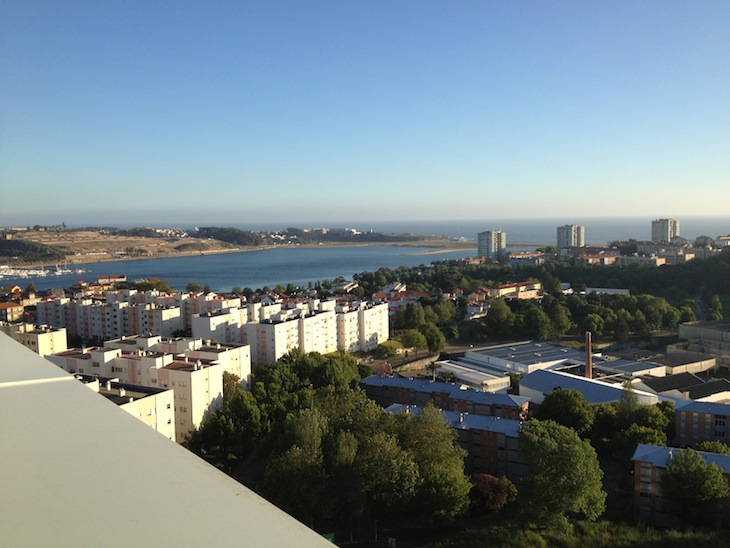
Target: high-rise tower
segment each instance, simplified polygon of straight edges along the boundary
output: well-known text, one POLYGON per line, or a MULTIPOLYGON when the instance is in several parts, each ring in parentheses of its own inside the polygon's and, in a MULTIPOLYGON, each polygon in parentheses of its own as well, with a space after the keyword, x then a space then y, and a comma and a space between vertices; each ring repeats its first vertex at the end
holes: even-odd
POLYGON ((565 225, 557 227, 557 247, 558 253, 562 248, 573 247, 583 247, 585 244, 585 231, 584 226, 572 224, 565 225))
POLYGON ((676 237, 680 235, 679 226, 679 221, 667 218, 668 219, 659 219, 652 221, 652 241, 657 242, 671 242, 672 238, 676 237))
POLYGON ((505 252, 506 248, 506 233, 500 230, 487 230, 478 234, 478 256, 496 260, 500 260, 505 252))

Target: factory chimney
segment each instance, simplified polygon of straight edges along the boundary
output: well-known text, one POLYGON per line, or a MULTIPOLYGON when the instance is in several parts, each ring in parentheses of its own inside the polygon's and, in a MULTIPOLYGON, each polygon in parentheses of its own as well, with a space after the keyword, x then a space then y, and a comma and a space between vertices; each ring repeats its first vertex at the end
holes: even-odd
POLYGON ((591 332, 587 331, 585 334, 585 350, 586 354, 585 363, 585 378, 592 379, 593 373, 592 353, 592 349, 591 332))

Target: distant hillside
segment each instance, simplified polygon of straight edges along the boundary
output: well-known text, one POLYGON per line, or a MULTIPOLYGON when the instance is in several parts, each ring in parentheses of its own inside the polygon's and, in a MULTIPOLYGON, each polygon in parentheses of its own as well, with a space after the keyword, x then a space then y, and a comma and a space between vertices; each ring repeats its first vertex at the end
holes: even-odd
POLYGON ((35 242, 12 239, 10 240, 0 240, 0 263, 4 264, 9 263, 15 264, 38 263, 50 263, 63 261, 66 255, 65 251, 62 248, 50 246, 35 242))

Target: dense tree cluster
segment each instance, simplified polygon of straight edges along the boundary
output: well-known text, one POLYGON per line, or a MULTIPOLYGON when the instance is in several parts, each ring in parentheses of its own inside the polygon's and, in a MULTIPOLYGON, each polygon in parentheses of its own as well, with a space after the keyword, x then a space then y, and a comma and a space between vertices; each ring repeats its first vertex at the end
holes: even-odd
POLYGON ((63 249, 39 243, 15 239, 0 239, 0 259, 5 263, 13 263, 17 264, 30 263, 50 263, 63 261, 66 255, 63 249))
POLYGON ((364 272, 353 276, 367 296, 394 282, 404 282, 410 290, 423 292, 429 296, 398 310, 394 323, 395 330, 418 329, 423 323, 431 322, 438 326, 449 340, 524 338, 544 340, 568 334, 580 334, 587 331, 625 343, 632 335, 644 338, 657 329, 674 327, 680 322, 696 320, 698 313, 707 310, 706 319, 722 319, 722 301, 730 299, 730 291, 724 281, 730 274, 730 251, 705 259, 698 259, 685 264, 654 268, 607 266, 576 266, 557 260, 538 266, 511 267, 502 265, 482 265, 460 266, 450 263, 392 269, 381 268, 374 272, 364 272), (464 320, 468 295, 484 288, 492 288, 502 284, 531 280, 541 282, 545 293, 541 303, 516 300, 492 299, 486 319, 464 320), (631 292, 627 295, 602 295, 583 292, 586 287, 626 288, 631 292), (560 280, 569 281, 575 291, 572 295, 563 295, 560 280), (452 296, 458 290, 463 296, 457 299, 452 296), (452 294, 451 298, 445 299, 443 294, 452 294))
POLYGON ((600 468, 596 452, 587 440, 582 440, 575 431, 550 420, 533 420, 524 423, 518 440, 519 446, 529 465, 529 474, 519 485, 519 496, 526 513, 539 523, 548 524, 565 521, 566 514, 579 514, 590 520, 596 520, 605 510, 606 493, 602 489, 603 472, 600 468))
POLYGON ((463 470, 463 452, 455 443, 455 435, 438 410, 430 405, 417 414, 388 414, 356 387, 359 379, 370 372, 359 367, 352 356, 344 354, 325 356, 293 350, 273 366, 255 367, 252 391, 246 392, 232 375, 226 375, 224 387, 224 407, 213 413, 188 441, 192 450, 229 473, 233 473, 244 460, 253 457, 264 464, 264 475, 258 487, 265 496, 305 522, 316 527, 344 524, 354 530, 380 519, 399 519, 417 523, 450 521, 468 508, 471 485, 463 470))
POLYGON ((680 518, 684 524, 693 526, 712 525, 720 512, 723 499, 727 498, 729 491, 728 485, 723 472, 715 463, 708 464, 700 455, 691 449, 673 452, 661 477, 661 487, 663 496, 666 502, 666 509, 680 518))

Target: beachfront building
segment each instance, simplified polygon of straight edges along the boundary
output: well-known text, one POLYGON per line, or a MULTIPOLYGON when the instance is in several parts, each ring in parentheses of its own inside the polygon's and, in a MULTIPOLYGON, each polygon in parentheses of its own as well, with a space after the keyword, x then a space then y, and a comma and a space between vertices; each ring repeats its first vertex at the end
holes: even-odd
POLYGON ((651 227, 652 241, 657 242, 671 242, 673 238, 680 236, 679 221, 669 218, 664 219, 659 219, 652 221, 651 227))
POLYGON ((557 252, 562 255, 562 251, 567 248, 582 248, 585 244, 585 227, 580 225, 570 224, 557 227, 557 252))
POLYGON ((478 256, 495 260, 500 260, 506 252, 507 243, 506 242, 506 232, 494 229, 478 233, 478 256))

